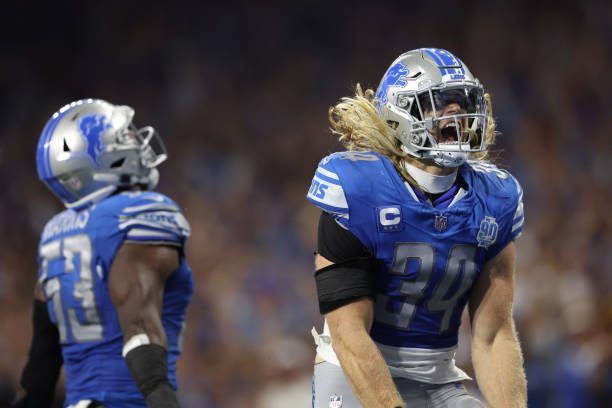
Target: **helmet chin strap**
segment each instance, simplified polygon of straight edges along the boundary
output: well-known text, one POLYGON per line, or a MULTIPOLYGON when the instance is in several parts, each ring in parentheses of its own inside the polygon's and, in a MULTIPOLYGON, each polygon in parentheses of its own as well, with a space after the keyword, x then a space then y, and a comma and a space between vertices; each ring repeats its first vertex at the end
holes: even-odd
POLYGON ((443 176, 439 176, 429 173, 410 164, 404 161, 403 163, 405 168, 408 173, 418 184, 421 189, 426 193, 439 194, 448 191, 453 185, 457 176, 457 168, 451 174, 443 176))
POLYGON ((148 181, 147 186, 148 190, 152 190, 155 189, 159 181, 159 172, 156 168, 152 168, 154 169, 151 169, 149 174, 148 177, 148 181))
POLYGON ((83 197, 77 201, 70 203, 65 203, 65 206, 70 209, 78 210, 81 206, 88 205, 91 203, 95 203, 105 198, 113 193, 117 188, 115 185, 109 185, 83 197))
MULTIPOLYGON (((469 154, 467 151, 457 151, 459 143, 445 143, 443 144, 438 144, 436 150, 424 151, 422 157, 427 159, 431 159, 438 165, 444 167, 458 167, 466 162, 469 154)), ((469 149, 469 143, 462 143, 461 147, 467 150, 469 149)))

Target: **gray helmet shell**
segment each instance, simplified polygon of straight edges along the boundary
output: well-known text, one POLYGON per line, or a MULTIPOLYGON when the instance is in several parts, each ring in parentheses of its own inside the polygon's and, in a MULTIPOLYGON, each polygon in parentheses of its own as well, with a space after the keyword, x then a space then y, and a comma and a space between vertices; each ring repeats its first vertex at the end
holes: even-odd
POLYGON ((134 111, 130 106, 115 105, 99 99, 84 99, 66 105, 53 115, 44 128, 39 141, 37 152, 37 166, 39 177, 65 204, 69 208, 77 208, 103 199, 121 187, 140 185, 152 190, 157 184, 160 175, 155 167, 167 158, 166 150, 159 136, 152 127, 136 128, 132 123, 134 111))
POLYGON ((488 120, 488 105, 484 97, 484 89, 464 63, 448 51, 436 48, 422 48, 406 52, 399 56, 388 69, 382 79, 376 93, 378 110, 384 120, 392 126, 395 136, 401 143, 402 149, 414 157, 422 159, 432 159, 437 164, 444 167, 455 167, 464 163, 470 153, 483 151, 486 147, 486 132, 488 120), (450 92, 463 94, 470 104, 470 108, 464 113, 438 117, 441 102, 450 92), (442 121, 448 121, 453 120, 458 140, 448 143, 439 143, 435 138, 432 131, 442 121), (434 107, 432 116, 426 117, 422 100, 430 107, 434 107), (462 121, 467 121, 469 129, 464 129, 458 124, 462 121), (465 133, 470 135, 467 141, 465 133))

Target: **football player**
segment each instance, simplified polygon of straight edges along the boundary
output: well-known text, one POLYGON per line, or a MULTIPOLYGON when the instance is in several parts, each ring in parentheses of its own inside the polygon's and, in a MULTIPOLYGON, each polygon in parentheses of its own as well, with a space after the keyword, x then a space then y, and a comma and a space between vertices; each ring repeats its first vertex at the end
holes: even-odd
POLYGON ((16 406, 43 408, 51 405, 60 367, 64 365, 66 377, 66 406, 80 408, 177 407, 175 367, 179 355, 186 310, 193 292, 193 275, 185 259, 185 242, 190 233, 190 228, 179 207, 163 194, 153 192, 160 176, 156 167, 168 157, 161 139, 152 127, 137 128, 132 122, 134 110, 128 106, 118 106, 99 99, 85 99, 68 104, 54 114, 43 129, 37 148, 36 162, 39 177, 68 208, 49 221, 43 230, 38 253, 39 268, 33 315, 33 338, 27 363, 22 373, 20 394, 16 406))
POLYGON ((491 407, 526 407, 526 385, 522 356, 512 317, 516 239, 522 231, 524 220, 521 187, 512 175, 487 161, 487 150, 496 136, 489 95, 460 59, 444 49, 423 48, 401 54, 386 71, 376 93, 357 87, 356 95, 330 109, 331 127, 348 150, 325 157, 318 165, 307 198, 322 210, 319 221, 315 276, 320 312, 326 316, 322 335, 313 330, 317 347, 313 383, 313 407, 478 407, 484 404, 468 393, 461 382, 470 378, 454 364, 463 307, 468 306, 472 337, 472 358, 478 385, 491 407))

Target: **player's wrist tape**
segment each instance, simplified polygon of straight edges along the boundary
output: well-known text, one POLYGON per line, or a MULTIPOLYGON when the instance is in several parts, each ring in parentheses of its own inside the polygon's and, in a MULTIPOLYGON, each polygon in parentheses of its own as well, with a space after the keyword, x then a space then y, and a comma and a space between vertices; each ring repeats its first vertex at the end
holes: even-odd
POLYGON ((135 347, 127 352, 125 358, 127 364, 130 372, 140 391, 147 402, 148 407, 153 408, 179 408, 175 393, 168 381, 167 374, 167 352, 165 348, 156 344, 145 344, 135 347))
POLYGON ((147 334, 141 333, 131 337, 124 345, 122 351, 122 355, 124 359, 128 353, 133 349, 142 345, 150 344, 150 340, 147 334))
POLYGON ((315 276, 320 313, 325 314, 353 301, 362 297, 375 297, 375 278, 380 266, 378 260, 371 258, 358 258, 347 261, 330 265, 316 271, 315 276))

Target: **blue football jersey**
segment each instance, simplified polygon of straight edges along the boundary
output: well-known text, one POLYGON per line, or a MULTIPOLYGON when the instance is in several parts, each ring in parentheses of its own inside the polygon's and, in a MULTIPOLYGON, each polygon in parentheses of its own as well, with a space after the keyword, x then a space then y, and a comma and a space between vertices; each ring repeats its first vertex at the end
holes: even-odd
POLYGON ((458 171, 467 188, 454 187, 455 194, 442 205, 432 206, 403 180, 389 159, 377 153, 349 151, 331 154, 321 161, 315 173, 307 198, 315 205, 328 212, 364 244, 385 267, 377 273, 374 323, 370 334, 377 343, 388 346, 435 349, 451 347, 457 344, 461 315, 469 296, 470 290, 486 263, 521 233, 524 222, 521 186, 509 173, 487 162, 469 162, 461 166, 458 171))
POLYGON ((187 307, 193 292, 193 276, 186 262, 183 248, 190 231, 188 223, 175 203, 161 194, 153 192, 124 192, 112 196, 96 204, 78 211, 66 210, 52 218, 44 228, 39 248, 39 281, 47 298, 48 311, 59 332, 66 376, 67 405, 75 403, 82 399, 94 399, 105 402, 107 407, 119 406, 126 407, 147 406, 130 374, 122 355, 123 337, 117 314, 111 301, 107 282, 112 263, 118 249, 126 242, 178 246, 181 254, 180 267, 166 279, 163 298, 162 321, 168 340, 168 379, 176 389, 175 369, 180 350, 181 337, 187 307))

